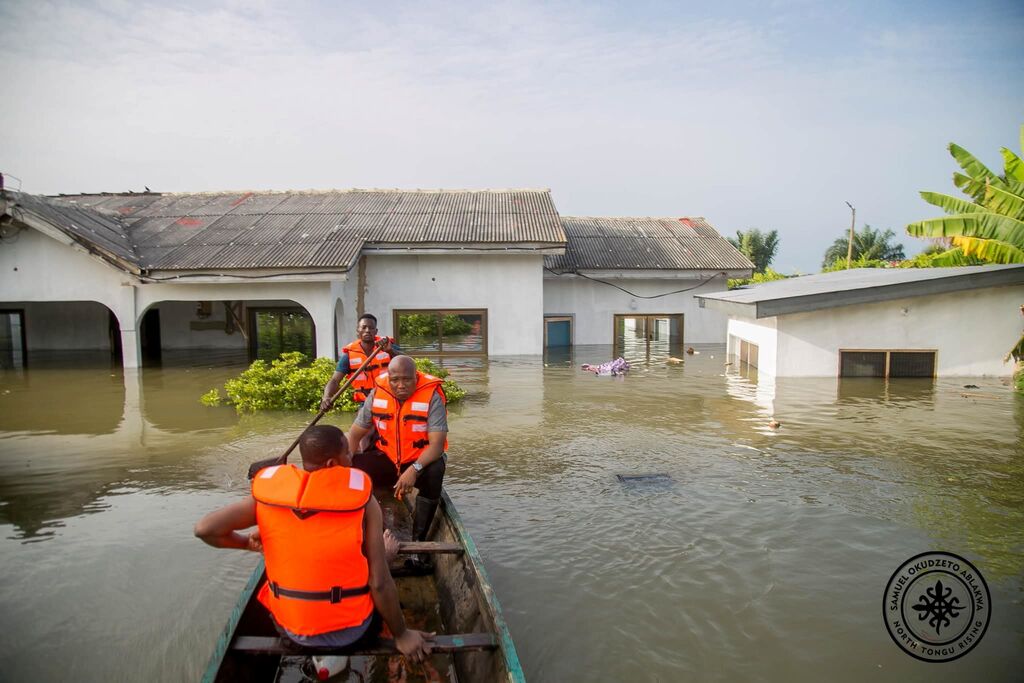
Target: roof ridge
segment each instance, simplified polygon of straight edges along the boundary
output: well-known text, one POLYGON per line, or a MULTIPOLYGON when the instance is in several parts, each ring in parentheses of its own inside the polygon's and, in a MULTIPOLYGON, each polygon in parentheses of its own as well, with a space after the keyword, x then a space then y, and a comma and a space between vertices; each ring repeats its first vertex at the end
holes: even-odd
POLYGON ((236 194, 267 195, 285 194, 300 195, 351 193, 401 193, 405 194, 428 193, 501 193, 512 192, 551 193, 551 188, 417 188, 413 189, 393 188, 330 188, 324 189, 311 188, 298 190, 293 189, 281 190, 247 190, 243 189, 204 191, 192 192, 188 191, 180 192, 135 192, 131 191, 119 192, 86 192, 70 194, 41 195, 52 198, 65 198, 106 196, 115 197, 176 196, 216 196, 236 194))
POLYGON ((613 220, 661 220, 678 221, 683 219, 696 220, 694 219, 706 220, 705 216, 696 216, 692 215, 684 216, 571 216, 560 214, 563 219, 590 219, 613 220))

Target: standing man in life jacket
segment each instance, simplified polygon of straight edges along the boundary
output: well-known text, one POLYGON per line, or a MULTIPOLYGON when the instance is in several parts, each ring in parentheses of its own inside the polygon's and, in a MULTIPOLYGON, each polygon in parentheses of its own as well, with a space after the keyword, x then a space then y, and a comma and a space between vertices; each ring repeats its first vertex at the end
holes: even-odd
POLYGON ((349 375, 362 368, 363 372, 350 384, 354 392, 353 399, 358 403, 363 403, 368 393, 373 389, 375 381, 386 369, 391 359, 402 352, 390 337, 382 350, 375 350, 375 345, 381 339, 377 334, 377 320, 374 315, 367 313, 360 317, 357 327, 357 339, 343 348, 334 374, 325 386, 320 409, 329 409, 331 405, 331 398, 349 375))
MULTIPOLYGON (((418 371, 412 358, 398 355, 390 362, 386 374, 380 377, 358 413, 348 434, 349 449, 353 454, 353 466, 368 473, 377 486, 393 487, 396 497, 400 498, 414 488, 418 489, 413 519, 413 541, 425 540, 439 502, 446 465, 447 434, 448 430, 446 402, 441 379, 418 371), (360 441, 374 430, 379 438, 372 450, 358 452, 360 441)), ((419 557, 419 564, 427 564, 419 557)), ((418 564, 415 560, 406 564, 418 564)))
POLYGON ((352 469, 343 433, 335 426, 313 426, 300 438, 301 468, 290 464, 266 467, 254 477, 250 497, 204 516, 195 526, 195 535, 213 547, 263 550, 268 581, 259 589, 258 600, 268 609, 280 631, 301 646, 362 649, 375 644, 383 621, 394 636, 397 649, 414 661, 421 661, 431 653, 433 634, 406 628, 386 555, 381 507, 373 496, 371 479, 361 470, 352 469), (258 525, 258 532, 247 534, 237 532, 258 525))

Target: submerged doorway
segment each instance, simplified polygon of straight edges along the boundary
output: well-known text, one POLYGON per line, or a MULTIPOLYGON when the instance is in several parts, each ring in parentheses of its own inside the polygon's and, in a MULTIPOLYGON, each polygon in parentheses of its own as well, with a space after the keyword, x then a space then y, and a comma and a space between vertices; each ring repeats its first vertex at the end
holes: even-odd
POLYGON ((681 353, 683 345, 683 314, 650 314, 646 315, 616 314, 614 318, 614 355, 623 357, 628 360, 649 362, 653 360, 660 361, 681 353))
POLYGON ((0 310, 0 369, 12 369, 21 368, 26 365, 26 338, 24 322, 24 312, 20 310, 9 310, 0 310))
POLYGON ((563 348, 573 346, 572 331, 572 316, 544 316, 544 348, 563 348))

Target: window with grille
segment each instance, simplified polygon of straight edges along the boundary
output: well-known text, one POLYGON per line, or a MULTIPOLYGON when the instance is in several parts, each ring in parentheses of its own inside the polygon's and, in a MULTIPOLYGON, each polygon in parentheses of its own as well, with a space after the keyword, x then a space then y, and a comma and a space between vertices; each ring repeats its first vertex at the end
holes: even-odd
POLYGON ((840 351, 840 377, 879 377, 883 378, 916 377, 935 377, 935 351, 875 351, 858 351, 840 351))
POLYGON ((736 360, 743 364, 754 368, 758 367, 759 350, 758 345, 738 337, 732 335, 733 343, 732 347, 736 360))

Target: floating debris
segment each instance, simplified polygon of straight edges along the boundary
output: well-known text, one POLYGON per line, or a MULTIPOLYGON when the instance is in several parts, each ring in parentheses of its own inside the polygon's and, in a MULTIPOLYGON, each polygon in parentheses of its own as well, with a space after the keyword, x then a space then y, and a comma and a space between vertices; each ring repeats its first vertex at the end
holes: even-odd
POLYGON ((770 420, 768 424, 769 428, 773 429, 777 429, 781 426, 781 422, 778 421, 773 419, 774 420, 770 420))
POLYGON ((675 483, 670 475, 663 473, 651 473, 649 474, 616 474, 618 481, 626 487, 632 489, 665 489, 670 487, 675 483))

